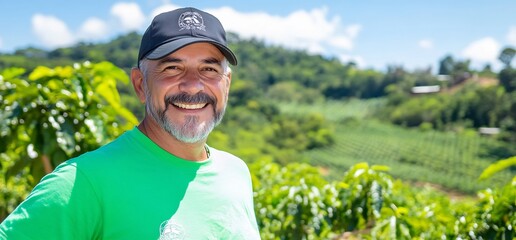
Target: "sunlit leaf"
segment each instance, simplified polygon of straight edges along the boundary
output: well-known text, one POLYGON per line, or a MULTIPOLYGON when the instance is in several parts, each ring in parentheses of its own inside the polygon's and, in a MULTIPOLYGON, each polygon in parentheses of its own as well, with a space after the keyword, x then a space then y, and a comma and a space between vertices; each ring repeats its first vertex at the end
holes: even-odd
POLYGON ((383 165, 374 165, 370 167, 372 168, 371 169, 375 171, 382 172, 386 172, 390 171, 390 167, 383 165))
POLYGON ((516 156, 510 158, 498 161, 488 166, 481 174, 479 178, 479 180, 483 180, 491 177, 491 176, 512 166, 516 166, 516 156))
POLYGON ((8 68, 6 69, 5 69, 1 72, 0 73, 1 78, 0 80, 4 81, 8 79, 12 79, 20 76, 26 72, 26 70, 22 68, 8 68))
POLYGON ((115 79, 122 82, 122 83, 126 84, 129 82, 129 78, 127 74, 121 69, 117 67, 113 64, 109 62, 105 61, 94 65, 93 67, 93 71, 102 77, 109 76, 109 78, 115 79))
POLYGON ((28 79, 33 81, 41 78, 50 76, 54 75, 55 71, 50 68, 42 66, 38 66, 31 72, 28 78, 28 79))
POLYGON ((74 71, 73 67, 69 66, 59 66, 54 69, 56 75, 57 75, 61 78, 69 78, 73 76, 74 72, 74 71))

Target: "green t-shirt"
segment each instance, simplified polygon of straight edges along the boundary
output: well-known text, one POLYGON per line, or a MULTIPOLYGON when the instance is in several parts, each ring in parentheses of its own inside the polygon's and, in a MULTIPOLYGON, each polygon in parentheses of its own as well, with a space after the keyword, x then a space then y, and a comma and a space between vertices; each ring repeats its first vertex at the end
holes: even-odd
POLYGON ((54 172, 44 177, 20 206, 0 224, 0 239, 173 239, 260 239, 254 211, 252 185, 248 168, 242 160, 228 153, 210 148, 210 159, 200 162, 193 162, 175 157, 159 147, 135 127, 112 142, 96 150, 67 161, 56 168, 54 172))

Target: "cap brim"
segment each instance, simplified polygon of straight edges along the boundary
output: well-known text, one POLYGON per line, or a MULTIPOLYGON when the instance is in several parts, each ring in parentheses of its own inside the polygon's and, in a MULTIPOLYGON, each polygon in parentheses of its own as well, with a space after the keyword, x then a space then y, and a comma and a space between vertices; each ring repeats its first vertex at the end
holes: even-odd
POLYGON ((206 42, 210 43, 214 45, 221 51, 231 65, 237 66, 237 59, 233 52, 227 47, 209 39, 188 37, 190 38, 183 38, 171 41, 163 44, 159 46, 144 57, 145 58, 153 60, 162 58, 170 54, 187 45, 200 42, 206 42))

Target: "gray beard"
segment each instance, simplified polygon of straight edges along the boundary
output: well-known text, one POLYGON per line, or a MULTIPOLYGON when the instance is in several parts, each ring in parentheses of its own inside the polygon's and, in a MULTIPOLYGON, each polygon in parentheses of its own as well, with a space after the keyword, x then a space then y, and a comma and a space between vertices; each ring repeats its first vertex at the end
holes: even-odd
POLYGON ((186 116, 185 121, 183 125, 177 125, 170 121, 166 113, 169 105, 164 109, 157 109, 151 104, 150 99, 147 99, 147 111, 154 119, 159 125, 163 129, 167 132, 172 136, 178 140, 185 143, 195 143, 200 142, 206 140, 211 132, 221 121, 225 112, 225 105, 222 110, 218 112, 215 110, 215 106, 213 106, 214 116, 212 119, 206 122, 199 122, 199 116, 186 116))

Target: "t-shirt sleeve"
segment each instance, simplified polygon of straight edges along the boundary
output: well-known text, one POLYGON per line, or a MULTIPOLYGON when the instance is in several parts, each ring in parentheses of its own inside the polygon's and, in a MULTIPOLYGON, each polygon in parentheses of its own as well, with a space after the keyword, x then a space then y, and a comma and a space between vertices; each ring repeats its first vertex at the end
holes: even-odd
POLYGON ((54 172, 45 176, 29 195, 0 225, 0 239, 95 239, 99 238, 100 230, 101 212, 99 200, 91 184, 88 180, 73 164, 69 164, 65 162, 58 167, 54 172))

